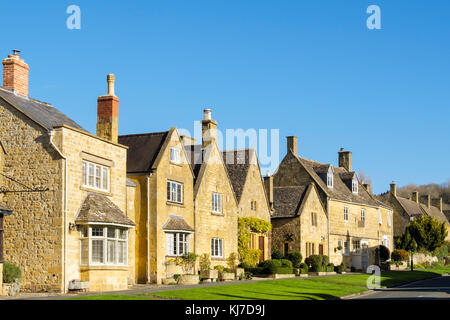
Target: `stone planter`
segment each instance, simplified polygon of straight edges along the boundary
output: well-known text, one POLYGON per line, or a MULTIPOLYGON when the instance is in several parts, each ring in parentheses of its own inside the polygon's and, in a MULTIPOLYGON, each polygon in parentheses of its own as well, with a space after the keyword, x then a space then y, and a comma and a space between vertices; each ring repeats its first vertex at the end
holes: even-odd
POLYGON ((235 275, 234 273, 224 272, 222 273, 220 273, 220 280, 225 281, 231 281, 235 280, 235 275))
POLYGON ((235 275, 236 275, 236 279, 240 279, 241 276, 245 276, 245 269, 243 268, 236 268, 235 275))
POLYGON ((13 296, 17 295, 20 291, 20 283, 19 279, 16 279, 14 283, 3 283, 2 287, 3 293, 3 295, 12 296, 13 296))
POLYGON ((200 274, 200 278, 204 280, 207 279, 217 279, 219 275, 218 270, 202 270, 200 274))
POLYGON ((198 275, 194 275, 184 274, 186 275, 181 275, 178 279, 177 283, 181 285, 190 285, 199 284, 199 277, 198 275))

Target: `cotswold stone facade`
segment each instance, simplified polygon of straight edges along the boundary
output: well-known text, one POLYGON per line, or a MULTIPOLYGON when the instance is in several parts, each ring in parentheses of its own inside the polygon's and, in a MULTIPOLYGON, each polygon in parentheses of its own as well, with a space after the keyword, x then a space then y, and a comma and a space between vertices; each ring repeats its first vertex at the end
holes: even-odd
POLYGON ((135 271, 135 281, 139 283, 156 283, 161 284, 164 279, 173 277, 174 274, 182 274, 183 270, 175 262, 175 258, 189 252, 195 252, 194 212, 193 189, 193 172, 184 152, 178 132, 175 127, 166 132, 120 136, 119 142, 129 147, 128 156, 128 178, 137 185, 134 198, 134 203, 136 219, 135 271), (168 195, 168 183, 180 187, 179 199, 177 189, 174 199, 173 194, 168 195), (183 251, 177 251, 180 244, 179 240, 180 234, 183 238, 183 251), (176 152, 178 158, 170 158, 173 157, 176 152), (175 240, 178 246, 172 246, 175 240))
MULTIPOLYGON (((126 147, 90 134, 51 105, 24 96, 29 90, 22 90, 18 94, 0 87, 0 143, 4 151, 1 173, 3 177, 1 188, 2 201, 16 213, 5 221, 5 260, 17 264, 22 270, 21 291, 44 291, 67 292, 73 280, 89 282, 90 291, 126 289, 131 280, 128 271, 129 262, 134 260, 133 253, 123 249, 130 244, 129 237, 134 224, 133 210, 127 209, 126 164, 126 147), (92 203, 86 204, 87 199, 93 194, 97 195, 92 203), (84 220, 77 219, 84 213, 84 220), (113 210, 115 215, 110 215, 113 210)), ((23 85, 22 77, 28 77, 28 71, 22 73, 13 73, 23 85)), ((12 83, 16 83, 15 79, 6 79, 12 83)))
POLYGON ((297 155, 297 137, 288 137, 288 152, 273 177, 273 192, 275 208, 275 212, 272 217, 272 222, 274 226, 273 237, 274 246, 286 251, 292 248, 304 247, 300 252, 307 252, 304 257, 322 252, 330 257, 330 261, 336 265, 344 262, 347 267, 353 266, 357 269, 364 269, 375 262, 375 249, 381 244, 393 250, 393 240, 392 208, 376 200, 370 191, 369 186, 361 184, 355 173, 351 171, 351 153, 343 150, 339 151, 339 167, 302 158, 297 155), (323 213, 319 210, 320 206, 310 207, 301 207, 305 200, 305 189, 312 184, 316 187, 317 193, 316 203, 320 201, 323 213), (308 217, 317 212, 318 226, 320 223, 320 233, 325 234, 319 238, 311 224, 307 221, 296 221, 292 219, 297 215, 308 217), (314 236, 307 241, 302 239, 300 230, 314 236), (286 221, 286 215, 293 217, 286 221), (277 188, 282 191, 276 193, 277 188))

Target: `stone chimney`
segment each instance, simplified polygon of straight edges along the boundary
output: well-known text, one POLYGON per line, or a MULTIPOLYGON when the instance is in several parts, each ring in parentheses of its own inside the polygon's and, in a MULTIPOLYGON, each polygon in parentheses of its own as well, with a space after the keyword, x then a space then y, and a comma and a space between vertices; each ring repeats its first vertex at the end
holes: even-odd
POLYGON ((264 184, 270 207, 272 210, 273 208, 274 199, 273 180, 273 176, 270 175, 270 172, 267 172, 266 176, 264 178, 264 184))
POLYGON ((298 140, 297 136, 288 136, 287 139, 287 152, 291 151, 293 154, 298 155, 298 140))
POLYGON ((352 153, 349 151, 345 151, 342 147, 338 153, 339 155, 339 167, 345 168, 348 172, 351 172, 352 166, 352 153))
POLYGON ((204 109, 204 113, 202 123, 202 144, 203 148, 204 148, 217 139, 217 123, 216 121, 212 119, 211 113, 211 109, 204 109))
POLYGON ((440 198, 431 199, 431 205, 438 208, 441 211, 439 212, 443 212, 443 201, 442 197, 440 198))
POLYGON ((3 88, 17 93, 23 96, 28 96, 29 72, 29 67, 22 58, 20 59, 20 50, 13 50, 13 54, 9 55, 6 59, 3 60, 3 88))
POLYGON ((431 199, 430 195, 421 195, 419 198, 419 202, 424 205, 428 208, 432 207, 431 206, 431 199))
POLYGON ((392 182, 390 185, 390 194, 394 196, 395 197, 397 196, 396 189, 396 183, 392 182))
POLYGON ((363 186, 368 192, 369 193, 371 194, 372 192, 371 188, 371 184, 367 183, 365 184, 363 184, 363 186))
POLYGON ((114 87, 115 77, 112 73, 107 75, 108 90, 108 94, 98 97, 98 103, 97 126, 97 136, 103 138, 112 142, 117 143, 118 141, 118 121, 119 99, 115 96, 114 87))
POLYGON ((419 203, 419 195, 418 191, 413 191, 411 195, 411 200, 417 203, 419 203))

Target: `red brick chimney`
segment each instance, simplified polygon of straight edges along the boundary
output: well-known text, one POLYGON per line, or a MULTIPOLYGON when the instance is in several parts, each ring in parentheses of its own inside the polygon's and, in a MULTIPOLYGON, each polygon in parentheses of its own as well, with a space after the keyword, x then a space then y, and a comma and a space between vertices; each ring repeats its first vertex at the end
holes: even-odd
POLYGON ((20 50, 13 50, 13 54, 9 55, 6 59, 3 60, 3 89, 11 90, 19 94, 24 96, 28 96, 29 69, 29 65, 25 63, 23 59, 20 59, 20 50))
POLYGON ((115 76, 112 74, 107 74, 108 90, 108 94, 103 96, 98 97, 98 104, 97 127, 97 136, 101 137, 115 143, 118 143, 118 121, 119 99, 115 96, 114 89, 115 76))

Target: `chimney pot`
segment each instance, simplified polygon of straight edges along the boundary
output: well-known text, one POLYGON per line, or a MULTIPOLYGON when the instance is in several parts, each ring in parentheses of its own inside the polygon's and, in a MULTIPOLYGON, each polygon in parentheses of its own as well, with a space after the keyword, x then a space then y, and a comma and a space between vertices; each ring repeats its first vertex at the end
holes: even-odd
POLYGON ((211 109, 204 109, 203 115, 202 126, 202 144, 203 148, 204 148, 217 139, 217 122, 211 118, 211 109))
POLYGON ((204 109, 204 116, 203 120, 212 120, 212 114, 211 109, 204 109))
POLYGON ((109 74, 107 75, 108 91, 108 95, 113 96, 115 96, 115 78, 114 74, 109 74))

